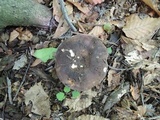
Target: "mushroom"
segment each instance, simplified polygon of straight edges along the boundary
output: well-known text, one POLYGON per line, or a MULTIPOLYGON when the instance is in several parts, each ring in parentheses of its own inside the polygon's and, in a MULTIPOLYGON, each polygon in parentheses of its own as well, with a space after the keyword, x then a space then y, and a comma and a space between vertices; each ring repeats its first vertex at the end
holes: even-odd
POLYGON ((58 77, 62 83, 66 85, 75 90, 82 91, 84 91, 90 89, 94 86, 98 85, 104 78, 106 75, 108 68, 107 59, 108 55, 106 47, 104 45, 99 38, 94 37, 90 35, 84 35, 80 34, 72 37, 67 40, 66 40, 60 44, 56 53, 55 60, 55 64, 56 70, 58 77))

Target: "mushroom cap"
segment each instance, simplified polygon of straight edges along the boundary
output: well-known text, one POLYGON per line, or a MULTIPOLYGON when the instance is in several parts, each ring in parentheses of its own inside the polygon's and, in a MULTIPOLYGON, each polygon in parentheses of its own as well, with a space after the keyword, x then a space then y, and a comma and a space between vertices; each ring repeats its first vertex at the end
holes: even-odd
POLYGON ((55 60, 56 71, 59 79, 64 84, 75 90, 82 91, 90 89, 94 86, 98 85, 104 78, 106 75, 108 68, 107 59, 108 55, 106 47, 104 45, 99 38, 94 37, 90 35, 83 35, 79 34, 81 35, 76 35, 66 40, 60 44, 56 53, 55 60))

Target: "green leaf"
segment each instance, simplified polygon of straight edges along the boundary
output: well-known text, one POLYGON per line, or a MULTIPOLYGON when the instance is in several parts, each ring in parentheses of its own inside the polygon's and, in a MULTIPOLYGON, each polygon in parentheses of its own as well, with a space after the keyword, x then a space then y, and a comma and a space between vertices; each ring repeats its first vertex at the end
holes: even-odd
POLYGON ((53 59, 54 59, 56 51, 57 51, 57 48, 45 48, 37 50, 36 50, 34 54, 35 57, 40 59, 41 61, 46 62, 48 61, 46 60, 53 59))
POLYGON ((106 23, 105 25, 104 23, 103 29, 108 32, 111 32, 112 28, 112 24, 108 23, 106 23))
POLYGON ((60 92, 56 94, 56 98, 60 101, 63 101, 65 98, 66 97, 64 93, 62 92, 60 92))
POLYGON ((64 88, 64 92, 66 93, 70 92, 70 87, 66 86, 64 88))
POLYGON ((108 49, 107 47, 108 54, 111 54, 112 52, 112 48, 110 46, 108 49))
POLYGON ((80 94, 80 92, 75 90, 73 91, 72 92, 72 98, 77 98, 80 94))

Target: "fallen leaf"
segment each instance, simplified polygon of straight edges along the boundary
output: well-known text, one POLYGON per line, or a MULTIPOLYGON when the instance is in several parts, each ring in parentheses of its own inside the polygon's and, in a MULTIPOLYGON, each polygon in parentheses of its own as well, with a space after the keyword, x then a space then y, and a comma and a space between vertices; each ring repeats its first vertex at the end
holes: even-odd
POLYGON ((82 93, 81 94, 78 98, 74 99, 66 99, 64 103, 64 106, 68 106, 70 111, 79 111, 86 108, 90 106, 92 102, 92 97, 95 97, 97 94, 97 92, 89 90, 87 91, 85 91, 82 93))
POLYGON ((36 50, 34 54, 32 55, 35 56, 37 59, 38 57, 41 61, 46 62, 50 59, 54 59, 54 56, 56 52, 57 48, 45 48, 37 50, 36 50))
POLYGON ((90 3, 91 4, 95 4, 93 5, 99 4, 105 1, 103 0, 86 0, 85 1, 90 3))
POLYGON ((75 2, 72 0, 67 0, 67 1, 75 6, 82 12, 85 14, 88 14, 89 10, 90 11, 88 7, 85 6, 84 8, 84 6, 82 7, 81 3, 77 2, 75 2))
POLYGON ((152 83, 154 79, 159 75, 160 75, 160 71, 159 73, 152 71, 154 72, 149 71, 143 75, 144 86, 145 86, 151 83, 151 81, 152 83))
MULTIPOLYGON (((100 36, 104 34, 104 30, 102 26, 96 26, 87 34, 92 35, 93 35, 99 38, 100 36)), ((102 24, 103 23, 100 19, 97 23, 98 24, 102 24)))
POLYGON ((49 118, 51 113, 50 106, 49 97, 44 90, 41 84, 41 82, 40 82, 36 84, 28 90, 25 94, 25 104, 28 105, 30 101, 31 101, 33 105, 32 108, 31 112, 32 112, 39 115, 46 116, 48 118, 49 118))
POLYGON ((26 55, 22 54, 24 55, 21 55, 19 60, 15 61, 13 68, 13 70, 18 70, 23 67, 27 64, 27 59, 26 55))
POLYGON ((19 34, 20 33, 15 30, 13 30, 10 34, 9 42, 11 42, 16 39, 19 35, 19 34))
POLYGON ((53 5, 52 3, 53 9, 53 15, 56 21, 59 22, 61 17, 62 17, 62 13, 59 2, 58 0, 53 0, 53 5))
POLYGON ((36 66, 42 62, 40 59, 36 59, 32 64, 31 67, 35 67, 36 66))
POLYGON ((159 3, 158 2, 160 1, 156 0, 141 0, 151 8, 160 16, 160 12, 158 8, 159 3))
POLYGON ((131 65, 135 65, 137 63, 142 61, 143 59, 143 58, 139 53, 137 50, 134 50, 130 52, 125 56, 126 61, 131 65))
POLYGON ((74 119, 76 120, 110 120, 110 119, 98 116, 94 115, 82 115, 77 118, 74 119))
POLYGON ((134 100, 137 100, 140 96, 140 91, 138 87, 138 85, 134 86, 131 85, 130 91, 132 96, 134 100))
POLYGON ((19 40, 30 41, 31 40, 33 36, 31 32, 28 30, 24 30, 24 32, 23 30, 21 34, 20 32, 20 35, 18 37, 19 40))
POLYGON ((105 104, 103 111, 105 112, 107 110, 111 109, 111 107, 120 101, 121 97, 125 94, 129 92, 129 83, 124 83, 124 85, 122 85, 117 89, 113 91, 110 95, 109 97, 108 95, 108 97, 105 104))
MULTIPOLYGON (((108 84, 108 86, 110 89, 111 90, 115 89, 120 83, 121 74, 119 73, 115 70, 111 70, 113 69, 109 70, 107 78, 108 84)), ((118 63, 117 60, 116 58, 113 63, 112 67, 118 67, 116 66, 120 64, 118 63)))
POLYGON ((70 28, 67 23, 64 19, 60 19, 58 26, 54 34, 53 38, 57 38, 61 36, 66 33, 69 29, 70 28))
POLYGON ((136 114, 141 116, 142 118, 146 112, 146 106, 145 105, 143 106, 138 106, 136 113, 135 111, 136 114))
POLYGON ((149 116, 153 116, 155 112, 155 109, 152 104, 145 104, 147 110, 146 111, 146 115, 149 116))
POLYGON ((123 30, 127 37, 129 37, 133 39, 148 39, 154 34, 156 30, 160 28, 160 18, 156 18, 146 17, 142 19, 141 20, 137 14, 133 14, 127 18, 127 20, 126 24, 123 28, 123 30))

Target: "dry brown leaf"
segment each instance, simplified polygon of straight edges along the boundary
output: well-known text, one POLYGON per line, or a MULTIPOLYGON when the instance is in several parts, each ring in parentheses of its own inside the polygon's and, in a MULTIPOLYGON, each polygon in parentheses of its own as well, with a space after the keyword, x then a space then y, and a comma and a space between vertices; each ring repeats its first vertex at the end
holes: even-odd
POLYGON ((154 34, 156 30, 160 28, 160 18, 155 18, 145 17, 144 19, 140 19, 138 15, 136 14, 132 14, 131 16, 127 18, 126 26, 123 29, 123 30, 127 37, 131 37, 130 38, 139 40, 143 38, 144 39, 149 39, 154 34))
MULTIPOLYGON (((96 26, 87 34, 92 35, 93 35, 99 38, 100 36, 104 34, 105 31, 104 30, 102 26, 96 26)), ((103 22, 104 21, 100 20, 96 23, 98 24, 102 24, 103 22)))
POLYGON ((145 105, 143 106, 138 106, 138 110, 134 113, 138 113, 136 114, 141 116, 141 117, 146 113, 146 109, 147 110, 145 105))
POLYGON ((60 18, 62 17, 62 13, 59 2, 57 1, 59 0, 53 0, 53 5, 52 3, 53 9, 53 15, 56 21, 59 22, 60 18))
POLYGON ((111 119, 100 117, 101 116, 91 115, 82 115, 77 118, 74 119, 76 120, 109 120, 111 119))
POLYGON ((85 1, 90 3, 91 4, 95 4, 93 5, 99 4, 105 1, 103 0, 86 0, 85 1))
POLYGON ((42 62, 40 59, 36 59, 32 64, 31 67, 34 67, 38 65, 42 62))
POLYGON ((141 0, 151 8, 160 16, 160 10, 159 12, 158 7, 159 3, 158 5, 159 0, 141 0))
POLYGON ((134 86, 131 85, 130 91, 132 96, 134 100, 137 100, 138 99, 140 95, 140 91, 138 87, 138 85, 134 86))
POLYGON ((86 7, 82 7, 81 3, 77 2, 75 2, 72 0, 67 0, 67 1, 75 6, 82 12, 85 14, 88 14, 89 10, 90 11, 88 7, 84 6, 86 7))
POLYGON ((10 34, 9 42, 11 42, 16 39, 19 35, 19 34, 20 33, 15 30, 13 30, 10 34))
MULTIPOLYGON (((67 23, 64 19, 60 19, 58 26, 54 34, 53 38, 57 38, 61 36, 69 30, 69 27, 67 23)), ((63 18, 63 17, 62 16, 62 18, 63 18)))
POLYGON ((145 86, 151 83, 156 77, 160 75, 160 72, 158 73, 154 71, 155 72, 151 72, 149 71, 143 75, 143 79, 144 83, 145 86))
POLYGON ((49 98, 45 91, 44 90, 41 84, 41 82, 40 82, 36 84, 28 90, 25 94, 25 103, 27 106, 30 102, 31 101, 33 105, 32 108, 31 112, 44 116, 48 116, 46 117, 49 118, 51 113, 50 106, 49 98))
POLYGON ((20 35, 18 37, 19 40, 30 41, 31 40, 33 36, 31 32, 29 30, 25 30, 21 32, 20 31, 20 35))
POLYGON ((83 93, 80 94, 82 95, 75 99, 66 99, 64 103, 64 106, 68 106, 70 111, 79 111, 88 107, 92 104, 92 97, 95 97, 97 94, 97 92, 90 90, 86 90, 88 91, 84 91, 83 93))

